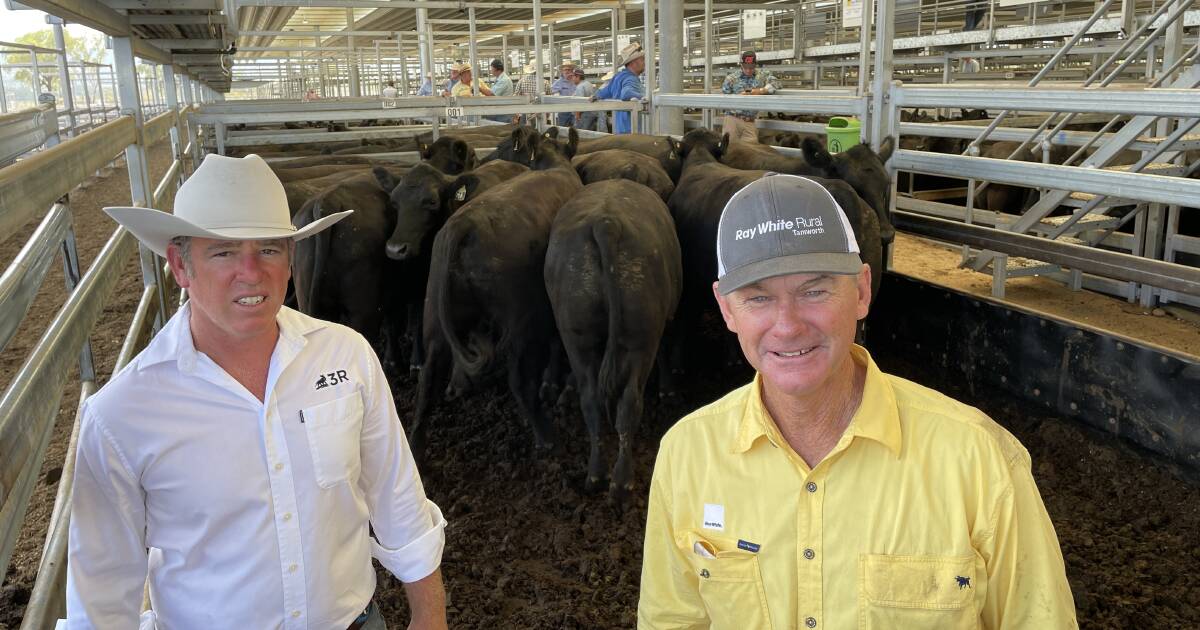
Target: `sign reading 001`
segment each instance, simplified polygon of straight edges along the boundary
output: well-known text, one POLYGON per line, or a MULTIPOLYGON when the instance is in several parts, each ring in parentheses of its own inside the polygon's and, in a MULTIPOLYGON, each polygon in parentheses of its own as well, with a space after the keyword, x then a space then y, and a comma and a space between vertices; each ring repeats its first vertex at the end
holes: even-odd
POLYGON ((447 107, 445 111, 445 116, 449 118, 458 118, 464 116, 464 109, 461 107, 447 107))

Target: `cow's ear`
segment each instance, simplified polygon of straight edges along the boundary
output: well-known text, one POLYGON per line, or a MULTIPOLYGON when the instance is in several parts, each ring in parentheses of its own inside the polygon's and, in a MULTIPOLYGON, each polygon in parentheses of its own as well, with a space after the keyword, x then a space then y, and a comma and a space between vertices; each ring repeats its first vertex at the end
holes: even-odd
POLYGON ((727 151, 729 146, 730 140, 730 136, 728 133, 724 133, 719 144, 718 145, 717 150, 720 155, 724 155, 727 151))
POLYGON ((468 200, 472 199, 480 182, 479 178, 475 174, 468 173, 458 176, 445 185, 443 189, 443 197, 449 206, 455 208, 462 205, 468 200))
POLYGON ((521 150, 521 139, 522 135, 520 127, 518 128, 513 130, 511 134, 512 146, 512 150, 516 152, 521 150))
POLYGON ((679 141, 668 137, 668 142, 670 146, 670 158, 674 159, 682 155, 682 143, 679 141))
POLYGON ((551 139, 557 139, 559 131, 557 127, 552 127, 544 133, 544 137, 551 139))
POLYGON ((419 142, 418 147, 419 153, 422 159, 429 159, 429 144, 424 142, 419 142))
POLYGON ((372 169, 373 174, 383 190, 390 194, 400 182, 386 169, 380 166, 377 166, 372 169))
POLYGON ((881 144, 878 152, 878 156, 881 161, 886 164, 889 160, 893 153, 895 148, 894 136, 888 136, 881 144))
POLYGON ((454 150, 460 163, 466 164, 469 162, 471 154, 473 153, 473 149, 464 141, 456 141, 454 144, 454 150))
POLYGON ((809 165, 826 171, 827 172, 833 168, 833 157, 817 138, 809 136, 804 138, 801 144, 804 159, 809 165))
POLYGON ((572 158, 576 155, 578 146, 579 138, 578 134, 575 128, 571 126, 568 133, 568 142, 566 146, 566 151, 568 159, 572 158))

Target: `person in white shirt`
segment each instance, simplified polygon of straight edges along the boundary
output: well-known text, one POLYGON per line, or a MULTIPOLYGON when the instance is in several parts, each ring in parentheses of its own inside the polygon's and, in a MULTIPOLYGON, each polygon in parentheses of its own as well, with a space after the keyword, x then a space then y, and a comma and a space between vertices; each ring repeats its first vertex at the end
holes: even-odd
POLYGON ((445 596, 440 570, 445 522, 437 505, 427 499, 379 361, 365 338, 346 327, 312 318, 283 306, 294 241, 313 235, 352 212, 339 212, 298 229, 291 226, 284 188, 263 159, 253 154, 239 160, 211 154, 177 192, 173 215, 151 209, 122 207, 104 209, 150 249, 168 259, 172 273, 191 298, 153 338, 148 347, 85 404, 79 433, 68 551, 67 628, 210 630, 222 628, 378 630, 387 627, 372 599, 376 584, 372 556, 403 582, 412 613, 411 629, 445 629, 445 596), (142 613, 143 587, 148 581, 151 610, 142 613))
POLYGON ((399 92, 395 85, 395 81, 388 81, 382 90, 381 95, 383 99, 394 99, 399 96, 399 92))

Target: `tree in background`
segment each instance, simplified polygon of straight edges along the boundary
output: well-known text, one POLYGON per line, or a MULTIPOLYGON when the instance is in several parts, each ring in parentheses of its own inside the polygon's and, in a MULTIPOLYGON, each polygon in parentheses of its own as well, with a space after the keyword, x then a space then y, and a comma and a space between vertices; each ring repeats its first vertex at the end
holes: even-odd
MULTIPOLYGON (((75 36, 68 32, 64 32, 68 61, 104 62, 107 55, 107 51, 103 37, 96 35, 75 36)), ((48 28, 20 35, 14 42, 55 49, 53 31, 48 28)), ((58 85, 59 76, 56 66, 52 68, 40 67, 40 81, 39 91, 59 93, 54 87, 58 85)), ((31 82, 31 71, 27 68, 16 70, 14 77, 19 85, 28 86, 31 82)), ((55 65, 57 60, 54 54, 39 54, 38 58, 41 65, 55 65)), ((28 55, 6 55, 15 63, 28 62, 28 55)))

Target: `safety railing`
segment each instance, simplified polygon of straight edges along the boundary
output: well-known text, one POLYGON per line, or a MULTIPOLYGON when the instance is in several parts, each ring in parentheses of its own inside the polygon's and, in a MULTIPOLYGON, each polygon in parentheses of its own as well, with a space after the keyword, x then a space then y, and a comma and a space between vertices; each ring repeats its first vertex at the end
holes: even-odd
POLYGON ((48 143, 52 145, 58 141, 58 127, 52 104, 2 115, 0 115, 0 165, 7 164, 24 154, 48 143))
MULTIPOLYGON (((46 216, 0 279, 0 351, 6 345, 27 313, 58 251, 63 253, 68 297, 0 398, 0 576, 5 574, 39 475, 72 366, 79 361, 80 408, 97 387, 88 339, 122 277, 122 269, 134 253, 142 250, 143 262, 151 265, 154 273, 146 273, 141 297, 114 369, 119 370, 146 344, 152 333, 169 317, 175 290, 171 275, 162 270, 162 260, 148 254, 124 228, 117 228, 86 272, 81 273, 75 248, 68 192, 124 152, 129 169, 133 204, 170 209, 174 192, 192 168, 195 130, 183 122, 192 105, 181 105, 174 99, 173 75, 166 73, 168 103, 165 112, 142 123, 127 114, 0 170, 0 241, 42 213, 46 216), (151 191, 146 189, 146 147, 169 139, 173 161, 151 191)), ((65 612, 66 548, 79 413, 77 409, 37 576, 20 628, 33 630, 51 627, 65 612)), ((123 105, 130 105, 132 72, 128 72, 121 85, 123 105)), ((129 40, 118 40, 117 54, 132 65, 129 40)))

